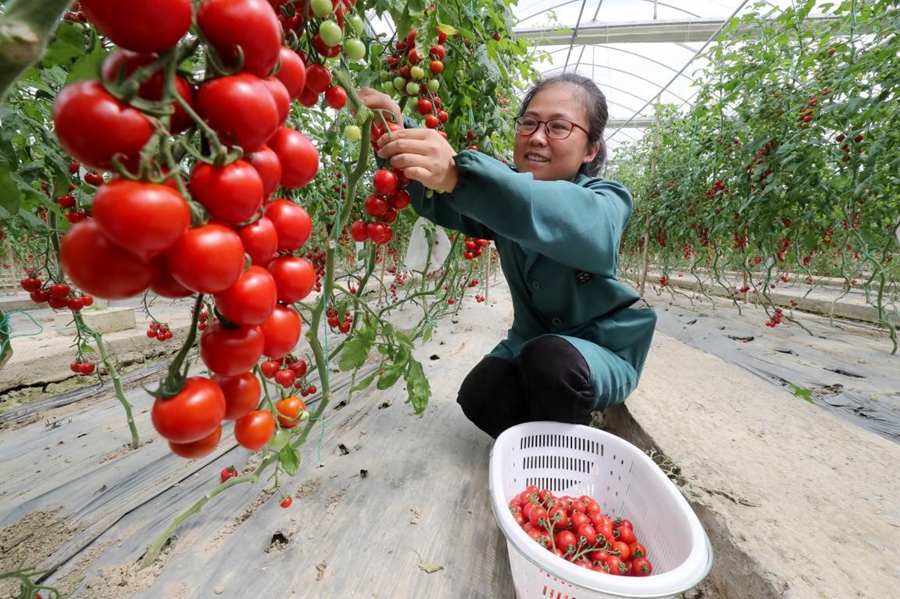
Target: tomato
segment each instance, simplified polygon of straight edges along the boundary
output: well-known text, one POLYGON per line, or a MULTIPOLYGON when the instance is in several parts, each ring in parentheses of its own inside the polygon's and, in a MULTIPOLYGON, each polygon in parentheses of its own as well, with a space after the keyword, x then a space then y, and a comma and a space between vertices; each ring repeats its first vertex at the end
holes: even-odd
POLYGON ((317 175, 319 164, 319 157, 317 149, 307 137, 298 131, 284 127, 279 129, 268 142, 269 147, 276 153, 282 166, 282 172, 281 185, 288 189, 298 189, 309 183, 317 175))
POLYGON ((234 466, 229 466, 225 468, 220 472, 220 478, 221 482, 225 482, 231 478, 238 476, 239 474, 234 466))
POLYGON ((235 283, 224 291, 214 295, 217 310, 227 319, 236 324, 250 326, 262 324, 271 314, 276 304, 277 298, 276 282, 272 275, 263 267, 253 265, 243 272, 235 283))
POLYGON ((163 0, 123 2, 112 0, 82 0, 80 4, 82 10, 98 31, 120 47, 139 52, 162 52, 174 46, 189 29, 192 18, 192 0, 163 0))
POLYGON ((188 297, 194 293, 179 283, 171 276, 165 256, 158 256, 149 263, 152 273, 152 280, 150 286, 150 290, 154 293, 162 297, 174 299, 188 297))
POLYGON ((590 524, 590 520, 589 517, 580 512, 573 510, 571 516, 572 528, 577 530, 580 527, 586 524, 590 524))
POLYGON ((269 412, 265 410, 255 410, 235 422, 234 431, 235 438, 239 445, 253 451, 257 451, 266 445, 271 438, 275 431, 276 425, 273 415, 269 412))
POLYGON ((278 236, 275 226, 269 218, 264 216, 251 223, 238 229, 237 231, 246 252, 250 257, 253 265, 266 266, 276 254, 278 247, 278 236))
POLYGON ((279 126, 283 125, 289 115, 290 111, 291 97, 285 85, 276 77, 269 77, 262 80, 263 84, 265 85, 272 96, 276 106, 278 114, 278 120, 279 126))
POLYGON ((323 64, 315 63, 307 66, 306 71, 306 88, 317 95, 326 91, 331 85, 331 74, 323 64))
POLYGON ((222 136, 225 143, 236 142, 246 152, 254 151, 268 141, 279 127, 279 114, 275 101, 268 89, 261 79, 248 73, 241 73, 236 75, 218 78, 208 81, 200 87, 197 102, 198 113, 210 126, 222 136))
POLYGON ((281 165, 277 155, 267 146, 261 146, 255 151, 245 155, 244 159, 254 167, 260 176, 263 184, 264 198, 270 197, 280 183, 282 172, 281 165))
POLYGON ((297 360, 289 364, 289 368, 295 372, 297 377, 302 377, 306 374, 307 370, 307 364, 305 360, 297 360))
POLYGON ((245 372, 235 376, 213 375, 212 379, 221 389, 225 398, 226 406, 226 411, 223 419, 230 421, 237 420, 257 408, 261 395, 261 385, 256 376, 251 372, 245 372))
POLYGON ((225 290, 237 281, 244 268, 245 259, 243 246, 239 236, 230 228, 217 224, 209 224, 191 229, 180 238, 166 255, 169 269, 172 276, 178 283, 195 292, 202 293, 217 293, 225 290))
POLYGON ((367 223, 367 231, 370 239, 377 244, 383 245, 389 242, 393 236, 393 231, 389 226, 382 223, 367 223))
POLYGON ((373 176, 373 185, 376 191, 382 195, 389 195, 398 190, 398 177, 394 172, 388 169, 378 169, 373 176))
POLYGON ((275 12, 269 3, 264 0, 203 0, 197 9, 196 22, 206 39, 218 54, 220 60, 228 67, 236 66, 242 54, 243 60, 241 70, 262 77, 269 75, 277 63, 282 45, 282 31, 275 12))
POLYGON ((109 182, 96 191, 92 209, 95 220, 106 238, 130 251, 145 261, 168 250, 190 227, 191 215, 187 202, 179 193, 164 185, 136 182, 122 179, 109 182))
POLYGON ((273 359, 280 359, 293 350, 299 341, 302 330, 300 316, 293 309, 278 304, 267 321, 260 325, 265 342, 263 354, 273 359))
POLYGON ((22 289, 29 292, 37 291, 41 289, 42 284, 41 280, 32 276, 28 276, 30 277, 23 278, 20 282, 22 289))
POLYGON ((54 131, 64 149, 87 168, 95 170, 113 170, 113 157, 119 158, 126 166, 133 168, 138 164, 141 150, 153 134, 153 126, 148 118, 141 112, 125 105, 105 91, 98 80, 82 80, 67 86, 59 94, 53 104, 54 131))
POLYGON ((347 93, 341 86, 332 86, 327 89, 324 96, 327 104, 334 110, 341 110, 347 103, 347 93))
POLYGON ((60 257, 62 268, 74 284, 84 292, 102 299, 123 299, 133 297, 142 293, 149 287, 153 276, 151 266, 106 238, 102 233, 96 219, 87 219, 73 226, 62 238, 60 250, 60 257))
POLYGON ((312 107, 316 106, 319 100, 319 95, 312 91, 307 87, 301 93, 298 98, 299 102, 306 107, 312 107))
POLYGON ((314 268, 306 259, 292 256, 279 256, 270 262, 267 268, 273 277, 277 290, 278 300, 287 304, 291 304, 300 301, 309 295, 315 285, 316 276, 314 268))
POLYGON ((621 541, 614 541, 610 543, 610 551, 616 553, 623 562, 627 561, 631 556, 631 552, 629 546, 625 543, 621 541))
POLYGON ((289 508, 292 504, 292 498, 291 496, 287 496, 281 501, 280 506, 283 508, 289 508))
POLYGON ((356 38, 349 38, 344 41, 343 47, 345 55, 349 61, 364 60, 366 53, 366 46, 362 41, 356 38))
POLYGON ((260 369, 261 373, 265 378, 270 379, 274 376, 279 369, 281 365, 280 361, 272 360, 264 360, 260 365, 260 369))
POLYGON ((266 445, 275 451, 279 451, 289 443, 291 435, 290 431, 283 429, 277 429, 266 445))
POLYGON ((353 222, 351 229, 351 235, 356 242, 363 242, 368 239, 368 235, 366 223, 360 220, 353 222))
POLYGON ((632 575, 638 577, 649 576, 653 571, 651 562, 644 557, 636 557, 632 563, 632 575))
POLYGON ((222 432, 222 428, 220 424, 208 435, 196 441, 185 443, 180 443, 169 441, 170 450, 178 456, 190 459, 198 459, 206 456, 216 449, 221 438, 222 432))
POLYGON ((578 542, 574 533, 568 530, 563 530, 556 533, 555 537, 555 544, 556 548, 562 550, 564 554, 573 554, 577 548, 578 542))
POLYGON ((600 505, 595 501, 589 498, 589 501, 583 502, 585 507, 585 513, 589 515, 589 516, 594 513, 600 513, 601 509, 600 505))
POLYGON ((618 519, 615 523, 615 527, 617 528, 621 527, 625 527, 633 530, 633 524, 630 520, 626 519, 618 519))
POLYGON ((278 251, 294 251, 303 246, 309 238, 312 232, 312 221, 306 210, 300 206, 286 199, 275 199, 265 204, 265 216, 272 221, 277 233, 278 251))
POLYGON ((379 195, 375 193, 368 195, 364 203, 364 208, 367 214, 374 217, 379 217, 385 214, 389 206, 387 201, 379 195))
POLYGON ((264 189, 263 182, 257 170, 249 163, 243 160, 238 160, 220 168, 203 162, 198 162, 189 180, 189 189, 192 197, 206 208, 213 220, 232 225, 246 221, 257 213, 264 200, 264 189))
POLYGON ((210 379, 203 377, 191 377, 186 380, 182 390, 170 398, 156 398, 151 411, 151 419, 154 427, 161 437, 177 443, 188 443, 200 440, 209 435, 219 426, 225 414, 226 408, 225 398, 220 388, 210 379))
POLYGON ((632 528, 620 525, 615 531, 616 536, 617 540, 621 541, 629 545, 637 540, 632 528))
POLYGON ((302 58, 292 49, 286 46, 282 46, 279 53, 281 64, 280 68, 275 75, 284 84, 292 100, 296 99, 306 86, 306 67, 302 58))
POLYGON ((289 369, 285 369, 283 370, 279 370, 275 373, 274 378, 275 383, 282 387, 286 389, 293 385, 296 379, 295 373, 289 369))
POLYGON ((647 551, 643 544, 638 542, 634 542, 629 545, 629 547, 632 557, 637 558, 646 557, 647 551))
POLYGON ((258 326, 225 327, 222 323, 217 321, 209 325, 203 332, 200 339, 200 357, 209 370, 214 373, 229 376, 235 376, 251 370, 257 363, 262 356, 265 342, 262 332, 258 326))
POLYGON ((547 511, 544 507, 537 505, 528 512, 528 518, 533 527, 539 529, 543 529, 548 522, 549 516, 547 511))

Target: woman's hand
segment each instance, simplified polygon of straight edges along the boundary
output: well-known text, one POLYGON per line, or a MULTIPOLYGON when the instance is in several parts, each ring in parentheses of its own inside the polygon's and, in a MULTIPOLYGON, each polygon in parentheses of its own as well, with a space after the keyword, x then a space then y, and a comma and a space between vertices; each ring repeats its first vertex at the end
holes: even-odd
MULTIPOLYGON (((401 110, 399 106, 391 97, 384 93, 368 87, 364 87, 357 90, 357 94, 364 105, 375 112, 384 111, 389 113, 393 116, 393 120, 402 127, 402 123, 401 110)), ((376 117, 375 123, 379 125, 381 121, 376 117)), ((352 111, 354 116, 356 111, 352 111)))
POLYGON ((390 167, 401 169, 407 178, 421 182, 427 187, 439 191, 450 192, 455 189, 458 177, 458 173, 454 158, 456 153, 446 140, 434 129, 403 129, 386 133, 377 142, 379 148, 377 152, 378 156, 384 159, 390 159, 390 167))

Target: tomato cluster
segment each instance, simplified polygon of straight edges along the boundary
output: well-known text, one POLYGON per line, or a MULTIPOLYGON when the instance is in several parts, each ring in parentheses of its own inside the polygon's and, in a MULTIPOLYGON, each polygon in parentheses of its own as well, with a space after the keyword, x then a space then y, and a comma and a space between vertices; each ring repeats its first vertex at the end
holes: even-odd
POLYGON ((443 60, 447 52, 444 44, 448 35, 438 27, 437 34, 437 44, 429 48, 427 56, 421 56, 416 47, 417 30, 410 31, 406 38, 397 42, 386 60, 389 70, 382 73, 381 77, 386 93, 398 92, 416 98, 415 110, 418 115, 423 116, 426 127, 439 130, 446 139, 446 134, 440 127, 449 120, 449 115, 443 108, 441 98, 437 93, 440 88, 440 76, 444 69, 443 60))
POLYGON ((464 258, 467 260, 472 260, 476 258, 481 257, 483 253, 483 249, 490 245, 490 240, 475 238, 466 236, 464 243, 464 258))
POLYGON ((149 324, 146 334, 148 338, 155 339, 162 342, 166 341, 172 338, 173 334, 167 324, 161 323, 154 321, 149 324))
POLYGON ((79 312, 82 308, 92 306, 94 299, 91 295, 79 294, 66 283, 55 283, 49 280, 42 279, 32 273, 20 280, 20 285, 23 290, 29 292, 29 297, 34 303, 41 304, 46 302, 50 308, 57 310, 68 309, 74 312, 79 312))
POLYGON ((584 568, 612 575, 645 576, 652 574, 652 565, 647 556, 647 548, 636 538, 632 523, 626 519, 612 519, 603 513, 597 501, 585 494, 579 497, 563 496, 557 497, 549 490, 530 485, 509 502, 509 508, 515 520, 530 537, 556 555, 584 568))
MULTIPOLYGON (((363 242, 370 239, 376 244, 384 245, 390 242, 393 237, 393 230, 390 225, 397 219, 398 212, 406 208, 410 202, 410 193, 404 188, 408 181, 401 171, 383 168, 376 171, 373 177, 374 192, 368 195, 364 204, 364 210, 371 218, 376 219, 368 223, 362 220, 355 221, 351 227, 351 235, 356 242, 363 242)), ((381 136, 383 131, 374 131, 373 140, 381 136)))

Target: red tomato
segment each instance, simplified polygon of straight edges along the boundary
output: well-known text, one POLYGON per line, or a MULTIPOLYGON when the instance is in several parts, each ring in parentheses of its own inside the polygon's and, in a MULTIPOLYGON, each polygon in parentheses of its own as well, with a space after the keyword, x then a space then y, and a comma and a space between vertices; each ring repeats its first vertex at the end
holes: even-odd
POLYGON ((545 524, 549 522, 549 516, 547 511, 544 507, 537 505, 530 510, 529 515, 529 521, 534 528, 541 529, 545 528, 545 524))
POLYGON ((257 170, 249 163, 243 160, 238 160, 220 168, 203 162, 198 162, 189 180, 189 190, 192 197, 206 208, 213 220, 232 225, 246 221, 255 215, 263 203, 264 195, 263 182, 257 170))
POLYGON ((285 508, 289 508, 292 504, 292 497, 290 496, 286 496, 280 503, 280 507, 285 508))
POLYGON ((229 466, 225 468, 220 472, 220 479, 223 483, 231 478, 240 475, 234 466, 229 466))
POLYGON ((108 239, 130 251, 145 261, 168 250, 190 228, 191 214, 187 202, 179 193, 166 186, 119 179, 102 186, 96 191, 92 208, 93 215, 102 232, 108 239))
POLYGON ((360 220, 355 221, 351 227, 351 235, 355 241, 359 242, 363 242, 368 239, 368 235, 366 223, 360 220))
POLYGON ((376 243, 376 244, 383 245, 389 242, 393 236, 393 231, 390 226, 382 223, 367 223, 367 231, 370 239, 376 243))
POLYGON ((304 61, 295 51, 288 47, 282 45, 279 55, 281 62, 280 68, 275 75, 285 86, 292 99, 296 99, 306 86, 306 67, 304 61))
POLYGON ((226 328, 222 323, 217 321, 209 325, 203 332, 200 339, 200 357, 209 370, 214 373, 229 376, 235 376, 246 372, 252 369, 263 355, 265 340, 259 326, 242 326, 230 328, 226 328))
POLYGON ((621 541, 614 541, 610 543, 610 551, 616 553, 623 562, 627 561, 631 556, 631 552, 629 546, 625 543, 621 541))
POLYGON ((272 221, 277 232, 278 244, 278 251, 294 251, 303 246, 310 237, 312 230, 312 222, 310 216, 304 208, 286 199, 275 199, 265 204, 265 216, 272 221))
POLYGON ((276 428, 275 419, 271 413, 265 410, 256 410, 241 418, 235 422, 234 431, 235 438, 239 445, 253 451, 257 451, 266 445, 274 433, 276 428))
POLYGON ((281 185, 288 189, 297 189, 306 185, 316 177, 319 165, 319 156, 315 146, 305 135, 293 129, 281 127, 268 142, 269 147, 276 153, 282 166, 282 174, 281 185))
POLYGON ((244 159, 252 165, 257 171, 263 183, 264 193, 265 198, 270 197, 280 183, 282 172, 281 165, 277 155, 267 146, 261 146, 255 151, 245 155, 244 159))
POLYGON ((180 238, 166 255, 169 269, 172 276, 180 285, 199 293, 217 293, 225 290, 237 281, 244 268, 245 259, 243 246, 239 236, 230 228, 214 223, 191 229, 180 238))
POLYGON ((263 354, 275 360, 280 359, 292 351, 299 341, 302 330, 300 317, 295 310, 278 304, 269 319, 260 326, 265 342, 263 354))
POLYGON ((278 235, 274 224, 269 218, 263 216, 253 222, 240 228, 237 231, 246 252, 250 257, 253 265, 266 266, 274 257, 278 249, 278 235))
POLYGON ((643 557, 636 557, 632 563, 632 575, 640 577, 649 576, 653 571, 651 562, 643 557))
POLYGON ((625 526, 620 525, 615 531, 616 539, 629 545, 637 540, 632 528, 625 526))
POLYGON ((222 390, 226 404, 224 420, 233 421, 239 419, 258 407, 261 396, 261 386, 258 378, 251 372, 247 372, 234 376, 227 376, 216 374, 211 378, 222 390))
POLYGON ((279 256, 268 264, 267 268, 274 278, 277 289, 278 300, 287 304, 291 304, 300 301, 309 295, 315 285, 316 276, 314 268, 306 259, 292 256, 279 256))
POLYGON ((552 508, 548 512, 550 520, 553 524, 554 529, 558 530, 566 528, 569 523, 569 518, 565 508, 559 505, 557 505, 552 508))
POLYGON ((54 131, 64 149, 84 166, 94 170, 113 170, 112 161, 116 156, 127 166, 132 168, 138 163, 141 150, 153 135, 153 126, 143 113, 120 102, 104 90, 98 80, 82 80, 66 86, 54 101, 53 110, 54 131))
POLYGON ((226 412, 225 398, 220 388, 210 379, 203 377, 189 377, 182 390, 171 398, 155 399, 151 412, 151 419, 154 427, 161 437, 177 443, 190 443, 208 437, 220 424, 226 412))
POLYGON ((272 379, 279 369, 281 365, 280 361, 272 360, 264 360, 260 365, 260 369, 261 373, 264 377, 268 379, 272 379))
POLYGON ((410 202, 410 193, 405 189, 399 189, 390 195, 388 199, 391 206, 396 210, 401 210, 407 207, 410 202))
POLYGON ((153 276, 151 267, 136 256, 110 241, 101 233, 98 223, 93 219, 87 219, 73 226, 62 239, 60 250, 60 259, 63 270, 77 287, 84 292, 102 299, 125 299, 141 294, 149 287, 153 276))
POLYGON ((225 143, 236 142, 246 152, 254 151, 266 143, 279 127, 278 109, 274 99, 261 79, 248 73, 241 74, 213 79, 202 85, 198 93, 197 108, 199 114, 213 129, 222 135, 225 143))
POLYGON ((169 441, 170 450, 175 454, 181 457, 191 459, 198 459, 206 456, 216 449, 221 438, 222 432, 221 424, 214 431, 205 437, 196 441, 185 443, 180 443, 169 441))
POLYGON ((214 295, 217 310, 227 319, 236 324, 250 326, 262 324, 271 314, 276 304, 277 298, 276 282, 272 275, 263 267, 253 265, 244 271, 233 285, 224 291, 214 295))
POLYGON ((330 86, 325 93, 325 101, 333 110, 341 110, 347 103, 347 93, 341 86, 330 86))
POLYGON ((385 214, 389 206, 387 201, 378 194, 373 193, 368 195, 364 203, 364 208, 367 214, 374 217, 379 217, 385 214))
POLYGON ((634 542, 629 545, 629 547, 632 557, 637 558, 642 557, 646 557, 647 551, 643 544, 638 542, 634 542))
POLYGON ((305 402, 301 398, 294 396, 289 396, 275 403, 278 414, 277 420, 283 428, 293 428, 299 424, 298 418, 301 413, 306 410, 305 402))
POLYGON ((158 256, 149 263, 152 273, 152 281, 150 285, 150 290, 154 293, 162 297, 173 299, 187 297, 194 293, 179 283, 171 276, 165 256, 158 256))
POLYGON ((306 71, 306 88, 317 95, 326 91, 331 85, 331 76, 329 70, 323 65, 318 63, 314 63, 307 66, 306 71))
POLYGON ((275 383, 282 387, 287 388, 294 384, 296 377, 295 373, 289 369, 284 369, 276 372, 274 378, 275 383))
POLYGON ((113 0, 82 0, 80 6, 90 22, 104 35, 118 46, 139 52, 161 52, 172 48, 190 28, 192 16, 192 0, 164 0, 124 2, 113 0))
POLYGON ((373 185, 375 189, 379 194, 387 196, 397 191, 399 182, 396 174, 392 171, 388 169, 378 169, 373 176, 373 185))
POLYGON ((298 98, 299 102, 306 107, 312 107, 316 106, 319 100, 319 95, 314 92, 307 87, 301 93, 298 98))
POLYGON ((240 70, 262 77, 269 75, 277 63, 282 45, 282 32, 277 16, 271 5, 264 0, 203 0, 197 10, 196 22, 209 43, 215 48, 221 61, 227 66, 236 66, 241 55, 244 59, 240 70))
POLYGON ((284 124, 290 112, 291 97, 285 85, 277 78, 273 76, 263 79, 262 81, 269 91, 273 98, 277 109, 279 126, 284 124))
POLYGON ((558 549, 562 550, 564 554, 572 554, 576 549, 578 544, 576 536, 573 532, 567 530, 563 530, 556 533, 555 538, 555 544, 558 549))

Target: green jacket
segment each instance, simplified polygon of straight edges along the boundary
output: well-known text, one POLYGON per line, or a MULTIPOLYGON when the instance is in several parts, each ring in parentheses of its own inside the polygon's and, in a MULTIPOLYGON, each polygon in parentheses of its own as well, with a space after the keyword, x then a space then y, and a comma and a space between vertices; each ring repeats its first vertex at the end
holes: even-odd
POLYGON ((508 335, 489 355, 513 360, 528 340, 549 333, 566 337, 578 347, 594 373, 610 353, 592 351, 591 344, 608 349, 633 366, 637 377, 614 403, 623 400, 640 376, 654 331, 656 315, 642 300, 638 308, 639 294, 615 278, 620 239, 634 207, 629 192, 618 182, 580 175, 573 181, 535 181, 531 174, 515 172, 506 165, 477 151, 461 151, 455 159, 459 174, 457 186, 453 193, 436 193, 425 199, 421 184, 410 185, 413 206, 419 214, 437 224, 475 237, 493 240, 500 255, 502 269, 510 288, 515 318, 508 335))

